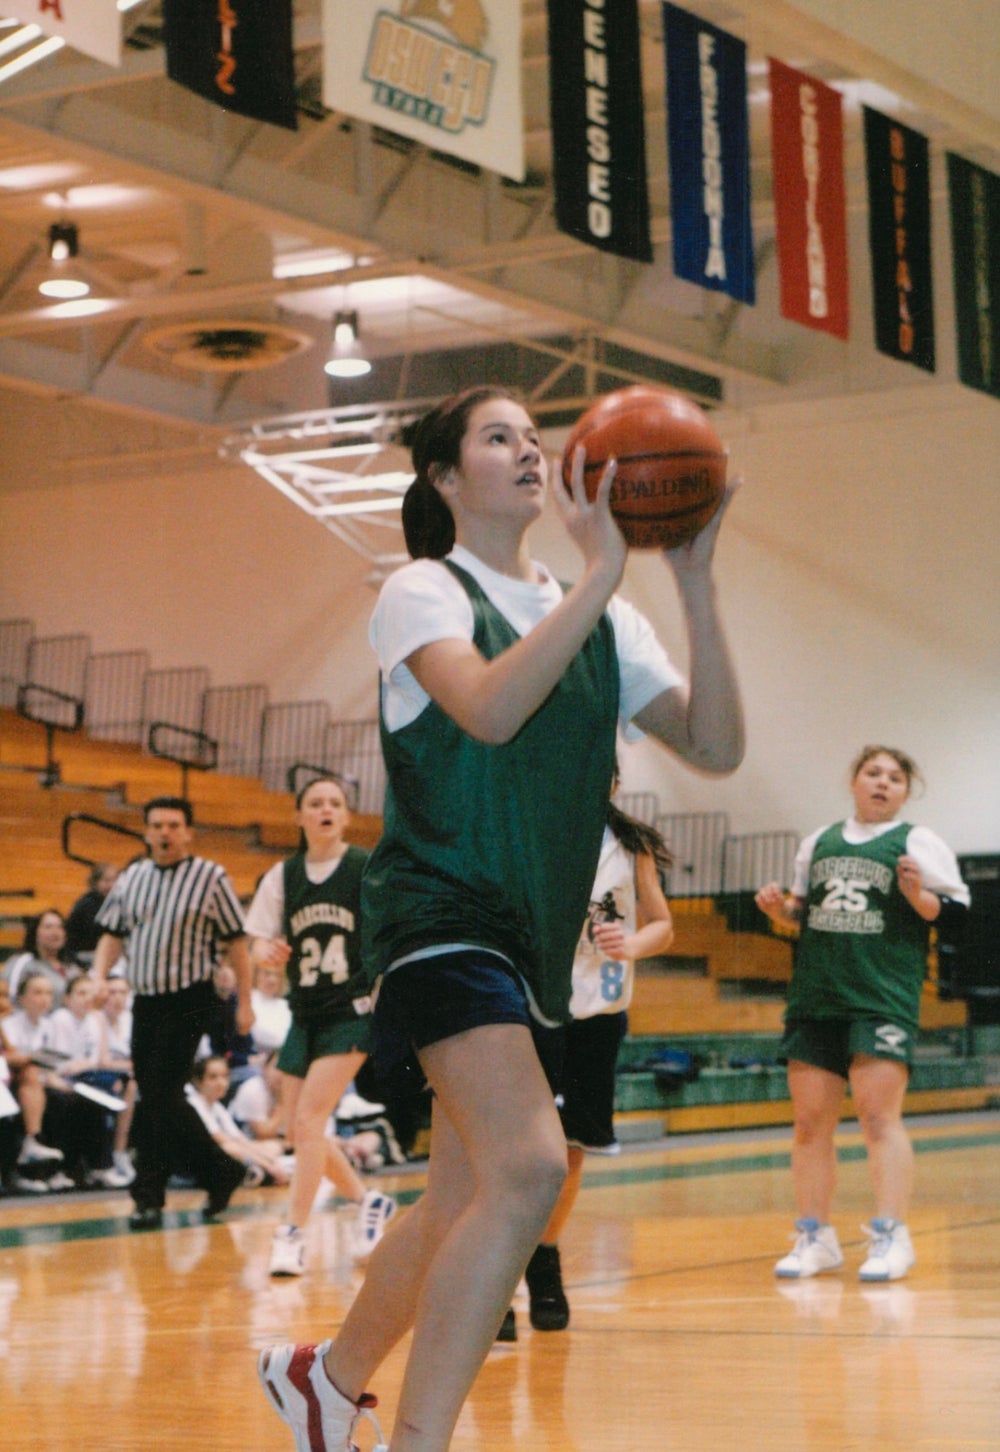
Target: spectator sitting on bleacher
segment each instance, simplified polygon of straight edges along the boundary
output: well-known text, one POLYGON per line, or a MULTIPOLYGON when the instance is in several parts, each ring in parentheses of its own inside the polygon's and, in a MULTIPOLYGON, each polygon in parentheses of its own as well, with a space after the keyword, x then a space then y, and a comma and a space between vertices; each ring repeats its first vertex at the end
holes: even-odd
POLYGON ((18 998, 19 988, 27 973, 41 972, 51 984, 54 1004, 58 1006, 61 1002, 65 991, 69 958, 66 948, 66 930, 64 918, 58 910, 50 907, 28 920, 21 952, 9 959, 2 970, 2 975, 8 983, 12 1000, 18 998))
POLYGON ((212 980, 216 996, 212 1007, 211 1020, 196 1050, 196 1059, 202 1059, 211 1054, 224 1058, 229 1070, 231 1091, 243 1080, 258 1073, 264 1055, 255 1056, 255 1041, 253 1035, 240 1033, 237 1026, 238 995, 236 973, 228 963, 218 963, 213 970, 212 980))
POLYGON ((255 970, 251 1001, 255 1015, 252 1034, 255 1050, 266 1055, 279 1050, 283 1045, 291 1023, 291 1010, 286 994, 287 985, 283 970, 269 964, 257 964, 255 970))
POLYGON ((137 1095, 131 1055, 132 1013, 131 1005, 132 993, 126 979, 112 971, 107 980, 105 999, 101 1009, 104 1020, 104 1058, 100 1067, 116 1071, 125 1082, 121 1092, 127 1106, 117 1115, 113 1148, 113 1167, 131 1184, 136 1174, 128 1148, 137 1095))
POLYGON ((287 1184, 290 1176, 287 1164, 282 1162, 283 1146, 277 1141, 254 1141, 244 1134, 223 1104, 229 1085, 229 1069, 223 1056, 213 1054, 197 1060, 185 1090, 187 1118, 178 1145, 184 1168, 208 1191, 208 1198, 202 1213, 204 1219, 211 1220, 226 1208, 234 1191, 242 1182, 255 1187, 269 1177, 277 1183, 287 1184))
MULTIPOLYGON (((122 1095, 128 1076, 121 1071, 107 1066, 105 1019, 103 1014, 94 1009, 95 984, 82 970, 70 977, 63 1006, 52 1011, 52 1048, 67 1056, 58 1069, 59 1077, 70 1086, 78 1084, 95 1088, 118 1098, 122 1095)), ((134 1176, 115 1167, 113 1157, 117 1114, 92 1100, 86 1119, 91 1138, 90 1152, 81 1171, 86 1184, 108 1188, 126 1188, 134 1176)), ((77 1111, 77 1117, 83 1117, 83 1109, 77 1111)))
MULTIPOLYGON (((4 1043, 0 1031, 0 1192, 14 1178, 18 1141, 18 1122, 20 1118, 20 1107, 11 1090, 13 1076, 4 1051, 4 1043)), ((0 979, 0 1022, 10 1015, 9 989, 5 980, 0 979)))
POLYGON ((32 1054, 51 1049, 52 1024, 48 1015, 52 1005, 52 986, 45 973, 35 972, 21 976, 15 1010, 0 1022, 5 1059, 13 1075, 14 1091, 20 1106, 24 1129, 24 1138, 17 1158, 14 1187, 25 1192, 38 1193, 73 1187, 73 1182, 61 1169, 64 1158, 62 1149, 40 1141, 44 1123, 47 1138, 52 1138, 51 1123, 46 1121, 46 1112, 49 1108, 47 1085, 53 1074, 33 1061, 32 1054))
POLYGON ((66 920, 66 951, 70 957, 89 966, 102 931, 96 924, 96 917, 117 877, 119 871, 112 863, 98 863, 93 865, 88 876, 88 889, 73 905, 66 920))
POLYGON ((266 1058, 259 1073, 246 1078, 238 1085, 227 1106, 232 1117, 243 1132, 255 1140, 285 1139, 284 1118, 281 1102, 281 1074, 277 1067, 277 1050, 273 1050, 266 1058))

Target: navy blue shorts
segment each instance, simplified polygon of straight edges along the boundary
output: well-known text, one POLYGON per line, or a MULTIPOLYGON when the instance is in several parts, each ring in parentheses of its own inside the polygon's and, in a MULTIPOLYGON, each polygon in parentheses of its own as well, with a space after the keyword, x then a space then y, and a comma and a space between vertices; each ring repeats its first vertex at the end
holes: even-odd
POLYGON ((383 977, 374 1009, 374 1069, 386 1093, 415 1093, 427 1085, 416 1051, 471 1029, 493 1024, 520 1024, 530 1029, 550 1084, 556 1083, 546 1067, 549 1038, 556 1039, 532 1019, 524 986, 513 968, 497 955, 486 950, 473 948, 450 951, 402 964, 383 977))

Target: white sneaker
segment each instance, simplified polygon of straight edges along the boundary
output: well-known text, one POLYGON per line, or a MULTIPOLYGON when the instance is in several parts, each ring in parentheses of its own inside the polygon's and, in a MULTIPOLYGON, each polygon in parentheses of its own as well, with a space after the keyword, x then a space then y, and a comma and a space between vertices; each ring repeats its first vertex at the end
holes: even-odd
POLYGON ((776 1263, 774 1270, 775 1275, 781 1278, 801 1279, 837 1269, 844 1263, 835 1228, 831 1225, 820 1225, 816 1219, 807 1217, 797 1220, 795 1224, 797 1235, 792 1251, 776 1263))
POLYGON ((76 1183, 71 1177, 60 1171, 57 1171, 49 1177, 47 1184, 49 1189, 55 1191, 62 1191, 77 1189, 76 1183))
POLYGON ((62 1151, 43 1144, 33 1137, 29 1136, 24 1139, 17 1161, 18 1165, 47 1162, 61 1162, 64 1158, 62 1151))
POLYGON ((382 1237, 389 1219, 394 1215, 397 1209, 396 1201, 390 1196, 375 1190, 368 1190, 365 1194, 358 1211, 358 1222, 354 1255, 355 1260, 365 1260, 372 1252, 382 1237))
POLYGON ((304 1273, 305 1242, 303 1233, 300 1229, 287 1225, 280 1225, 273 1233, 268 1274, 273 1277, 299 1276, 304 1273))
POLYGON ((342 1097, 335 1109, 335 1117, 339 1120, 351 1120, 377 1116, 385 1113, 385 1104, 369 1101, 365 1099, 355 1091, 348 1090, 342 1097))
POLYGON ((35 1179, 15 1174, 11 1181, 12 1187, 22 1193, 35 1194, 47 1194, 50 1188, 48 1180, 35 1179))
POLYGON ((105 1169, 92 1171, 87 1178, 87 1185, 112 1189, 125 1188, 131 1184, 135 1174, 130 1175, 124 1174, 116 1167, 109 1167, 105 1169))
POLYGON ((131 1157, 127 1151, 114 1151, 113 1156, 113 1162, 114 1168, 119 1174, 127 1177, 122 1183, 131 1184, 135 1178, 135 1168, 131 1157))
POLYGON ((866 1258, 859 1271, 859 1279, 868 1282, 896 1281, 903 1278, 917 1260, 906 1224, 887 1218, 873 1218, 871 1225, 861 1227, 871 1239, 866 1258))
POLYGON ((293 1432, 296 1452, 358 1452, 351 1435, 361 1418, 368 1418, 374 1425, 377 1444, 372 1452, 389 1452, 372 1411, 378 1400, 366 1392, 357 1405, 342 1395, 330 1382, 323 1366, 323 1358, 331 1343, 327 1340, 317 1345, 282 1345, 265 1348, 258 1357, 258 1376, 271 1405, 293 1432))

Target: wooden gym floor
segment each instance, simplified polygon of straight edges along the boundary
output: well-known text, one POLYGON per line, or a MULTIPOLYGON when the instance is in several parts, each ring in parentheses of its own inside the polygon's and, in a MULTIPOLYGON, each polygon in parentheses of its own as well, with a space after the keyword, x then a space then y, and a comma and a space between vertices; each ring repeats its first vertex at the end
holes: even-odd
MULTIPOLYGON (((792 1218, 787 1129, 677 1139, 593 1161, 562 1248, 573 1321, 565 1334, 530 1331, 523 1290, 517 1296, 520 1341, 493 1349, 458 1425, 453 1452, 850 1452, 982 1452, 1000 1445, 1000 1112, 911 1120, 917 1159, 917 1189, 910 1223, 919 1263, 904 1282, 864 1287, 856 1279, 870 1202, 859 1136, 846 1127, 838 1139, 841 1167, 835 1218, 848 1261, 842 1273, 800 1283, 776 1282, 772 1263, 787 1248, 792 1218)), ((311 1272, 300 1281, 269 1281, 266 1250, 282 1191, 240 1191, 226 1222, 206 1228, 200 1221, 201 1192, 173 1191, 164 1231, 129 1235, 127 1195, 0 1201, 0 1444, 11 1452, 180 1452, 189 1449, 289 1452, 291 1441, 256 1387, 254 1352, 272 1340, 315 1340, 338 1326, 359 1276, 346 1254, 349 1212, 327 1209, 310 1226, 311 1272)), ((390 1424, 405 1346, 395 1352, 373 1383, 390 1424)), ((420 1192, 420 1174, 412 1170, 385 1182, 408 1199, 420 1192)))

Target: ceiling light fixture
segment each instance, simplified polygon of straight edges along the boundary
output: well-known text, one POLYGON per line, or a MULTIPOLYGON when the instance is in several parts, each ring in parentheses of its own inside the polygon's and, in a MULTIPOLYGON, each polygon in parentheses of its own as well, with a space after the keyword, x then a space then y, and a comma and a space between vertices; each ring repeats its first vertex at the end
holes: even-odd
POLYGON ((364 354, 359 338, 358 317, 356 310, 336 312, 333 325, 333 343, 330 357, 324 366, 327 375, 338 378, 355 378, 367 375, 373 367, 364 354))
POLYGON ((71 269, 67 270, 67 264, 77 257, 79 250, 79 238, 77 226, 69 221, 50 224, 48 236, 48 253, 51 265, 48 274, 39 284, 39 290, 44 296, 63 300, 84 298, 90 293, 90 285, 71 269))

